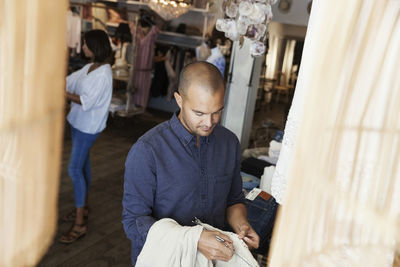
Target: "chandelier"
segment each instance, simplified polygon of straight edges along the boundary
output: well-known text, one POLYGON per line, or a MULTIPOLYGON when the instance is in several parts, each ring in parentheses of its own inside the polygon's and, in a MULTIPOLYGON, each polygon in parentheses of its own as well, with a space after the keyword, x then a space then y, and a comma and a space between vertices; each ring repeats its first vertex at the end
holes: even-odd
POLYGON ((225 36, 233 41, 238 41, 242 44, 245 37, 251 41, 250 51, 253 56, 262 56, 265 52, 266 48, 264 43, 268 33, 266 32, 268 23, 272 20, 272 14, 271 5, 275 4, 278 0, 224 0, 222 8, 225 12, 227 18, 221 18, 216 21, 216 29, 225 33, 225 36))
POLYGON ((177 18, 188 11, 191 5, 189 2, 182 0, 149 0, 148 5, 149 7, 165 20, 171 20, 177 18))

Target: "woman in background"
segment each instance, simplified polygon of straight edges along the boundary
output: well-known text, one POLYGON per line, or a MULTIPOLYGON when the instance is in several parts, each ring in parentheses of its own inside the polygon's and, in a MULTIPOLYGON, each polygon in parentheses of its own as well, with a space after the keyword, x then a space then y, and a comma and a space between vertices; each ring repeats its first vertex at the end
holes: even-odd
POLYGON ((111 67, 108 62, 112 52, 108 35, 103 30, 93 30, 86 33, 84 37, 83 51, 86 57, 90 58, 92 62, 67 77, 66 88, 66 98, 71 101, 71 108, 67 118, 71 129, 72 143, 72 147, 68 171, 73 183, 76 209, 61 218, 65 221, 72 221, 74 222, 70 230, 58 240, 62 243, 72 243, 88 231, 86 222, 88 215, 88 195, 91 179, 91 170, 89 156, 91 148, 101 132, 105 129, 108 115, 108 111, 112 96, 112 72, 111 67))

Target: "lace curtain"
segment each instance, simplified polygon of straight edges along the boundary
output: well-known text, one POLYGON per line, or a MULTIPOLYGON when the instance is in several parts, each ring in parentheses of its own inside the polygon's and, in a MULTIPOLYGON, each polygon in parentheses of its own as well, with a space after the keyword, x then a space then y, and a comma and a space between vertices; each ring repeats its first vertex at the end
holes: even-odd
POLYGON ((0 0, 0 266, 34 266, 45 252, 52 241, 56 226, 59 177, 63 122, 66 55, 66 15, 69 1, 9 0, 0 0))
POLYGON ((400 230, 400 79, 399 71, 400 53, 400 0, 347 0, 325 1, 320 0, 313 3, 296 91, 286 127, 282 150, 272 188, 280 195, 283 201, 275 228, 270 256, 270 266, 392 266, 394 251, 399 248, 400 230))

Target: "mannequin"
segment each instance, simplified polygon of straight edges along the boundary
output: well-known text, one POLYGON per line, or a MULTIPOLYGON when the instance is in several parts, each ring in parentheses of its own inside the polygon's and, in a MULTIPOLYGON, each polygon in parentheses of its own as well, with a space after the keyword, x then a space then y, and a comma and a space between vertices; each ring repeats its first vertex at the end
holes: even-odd
POLYGON ((118 49, 115 54, 115 62, 113 66, 112 66, 114 74, 117 76, 128 76, 129 74, 128 67, 128 63, 126 59, 126 54, 129 43, 127 42, 121 43, 123 42, 119 42, 118 47, 118 49))
POLYGON ((115 54, 115 62, 113 66, 112 66, 115 77, 116 76, 121 77, 119 76, 124 76, 128 77, 129 76, 128 63, 127 59, 128 59, 127 55, 128 47, 130 46, 132 39, 131 33, 130 32, 129 25, 125 23, 120 23, 117 29, 115 34, 118 48, 115 54))

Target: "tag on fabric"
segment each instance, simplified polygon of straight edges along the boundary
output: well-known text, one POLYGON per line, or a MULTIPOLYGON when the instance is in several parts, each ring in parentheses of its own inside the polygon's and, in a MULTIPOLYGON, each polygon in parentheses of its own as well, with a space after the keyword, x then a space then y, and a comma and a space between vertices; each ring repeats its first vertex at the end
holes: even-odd
POLYGON ((246 199, 250 199, 248 200, 253 201, 258 195, 262 190, 259 188, 254 188, 247 194, 246 199))

